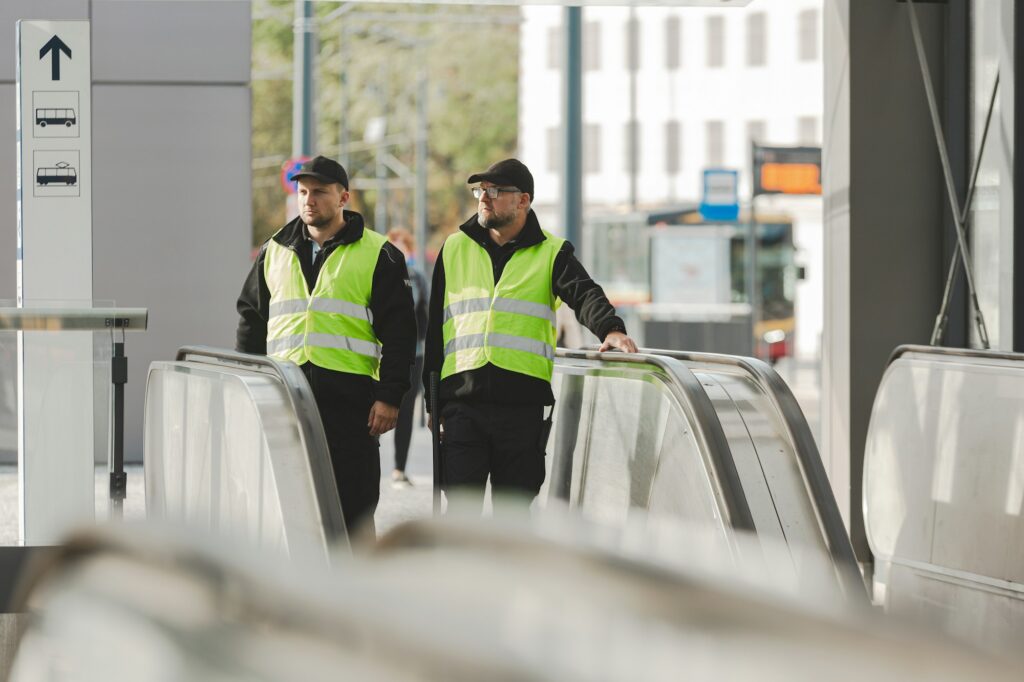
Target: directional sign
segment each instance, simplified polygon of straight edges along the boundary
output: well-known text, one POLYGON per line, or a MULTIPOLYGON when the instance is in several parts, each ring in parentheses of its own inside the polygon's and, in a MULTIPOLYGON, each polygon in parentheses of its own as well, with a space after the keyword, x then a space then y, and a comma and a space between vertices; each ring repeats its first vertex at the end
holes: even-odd
POLYGON ((60 55, 62 52, 70 59, 72 56, 72 52, 64 42, 55 34, 40 50, 40 59, 44 59, 48 54, 52 56, 51 67, 51 79, 55 81, 60 80, 60 55))
MULTIPOLYGON (((19 307, 92 307, 91 99, 90 30, 88 22, 19 21, 17 27, 18 54, 17 73, 17 142, 18 154, 17 293, 19 307)), ((20 539, 26 544, 48 544, 58 541, 68 527, 94 520, 94 444, 97 440, 93 406, 93 343, 91 334, 19 332, 19 461, 20 539), (55 393, 53 386, 65 387, 55 393)))

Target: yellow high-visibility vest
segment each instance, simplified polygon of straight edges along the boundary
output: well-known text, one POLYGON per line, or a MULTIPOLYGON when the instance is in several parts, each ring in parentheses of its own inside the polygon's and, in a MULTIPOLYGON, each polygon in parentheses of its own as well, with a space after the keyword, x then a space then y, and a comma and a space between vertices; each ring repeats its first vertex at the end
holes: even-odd
POLYGON ((505 369, 549 381, 552 377, 556 338, 555 311, 560 303, 552 290, 552 273, 555 259, 564 241, 546 232, 543 242, 516 251, 505 266, 499 281, 495 284, 491 259, 485 249, 462 232, 449 236, 444 245, 442 255, 445 277, 443 337, 445 355, 440 378, 479 368, 489 363, 505 369))
POLYGON ((308 290, 297 253, 271 239, 265 253, 264 274, 271 295, 267 336, 267 355, 301 364, 308 362, 327 369, 379 378, 381 344, 373 330, 370 303, 373 277, 380 251, 387 242, 386 237, 364 228, 361 238, 354 242, 336 247, 323 264, 312 292, 308 290))

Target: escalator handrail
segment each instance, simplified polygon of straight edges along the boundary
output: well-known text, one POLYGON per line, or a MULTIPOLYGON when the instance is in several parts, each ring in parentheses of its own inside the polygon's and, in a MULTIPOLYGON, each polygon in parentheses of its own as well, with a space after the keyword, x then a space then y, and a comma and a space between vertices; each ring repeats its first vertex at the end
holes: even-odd
POLYGON ((300 439, 306 451, 314 488, 325 534, 330 542, 347 542, 348 536, 341 509, 340 498, 335 479, 328 445, 324 429, 314 397, 302 370, 292 362, 280 361, 268 356, 249 354, 207 346, 196 345, 180 347, 175 358, 177 362, 191 361, 213 366, 234 366, 249 369, 257 368, 270 371, 282 384, 298 423, 300 439))
POLYGON ((740 530, 755 531, 753 519, 725 433, 712 403, 694 375, 682 363, 675 359, 640 353, 604 352, 558 348, 556 352, 556 358, 607 363, 645 365, 658 369, 667 379, 666 385, 674 397, 685 409, 689 409, 694 421, 692 425, 700 446, 704 449, 713 467, 731 527, 740 530))
POLYGON ((1006 351, 959 348, 908 344, 904 344, 897 347, 890 356, 886 366, 889 366, 904 355, 909 353, 926 354, 947 357, 957 357, 996 360, 1005 360, 1017 362, 1024 362, 1024 353, 1018 353, 1006 351))
POLYGON ((644 348, 641 352, 674 358, 683 361, 722 365, 741 370, 757 383, 778 412, 800 462, 831 556, 844 567, 859 591, 864 588, 856 558, 818 449, 803 412, 787 384, 771 366, 757 358, 700 352, 693 352, 644 348))

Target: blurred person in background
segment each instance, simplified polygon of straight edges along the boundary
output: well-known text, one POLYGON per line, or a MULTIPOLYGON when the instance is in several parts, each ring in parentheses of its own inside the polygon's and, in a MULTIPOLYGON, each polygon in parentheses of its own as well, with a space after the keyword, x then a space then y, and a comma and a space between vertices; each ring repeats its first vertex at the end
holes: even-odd
POLYGON ((410 487, 412 484, 405 471, 412 434, 416 400, 419 393, 419 378, 423 370, 424 341, 427 327, 427 306, 429 298, 429 286, 425 273, 415 258, 415 242, 411 231, 401 227, 389 229, 387 235, 388 241, 404 255, 412 291, 417 329, 416 355, 410 379, 412 387, 405 395, 399 408, 399 413, 394 435, 394 468, 391 475, 392 487, 398 489, 410 487))
POLYGON ((552 414, 544 415, 547 405, 553 412, 554 398, 551 386, 556 338, 556 310, 562 301, 574 310, 579 321, 603 341, 600 349, 636 352, 636 346, 600 286, 594 282, 574 254, 572 244, 543 230, 531 206, 534 195, 534 180, 528 168, 517 159, 506 159, 468 178, 479 210, 445 241, 434 266, 425 349, 424 384, 428 391, 431 372, 439 373, 439 415, 430 415, 439 422, 444 443, 442 468, 445 490, 482 503, 488 477, 495 493, 515 493, 533 500, 545 479, 545 452, 552 414))
POLYGON ((238 323, 235 348, 243 353, 264 354, 299 365, 309 382, 324 428, 345 523, 350 532, 361 525, 373 532, 373 518, 380 492, 379 436, 395 427, 402 398, 409 388, 409 373, 416 347, 416 323, 404 255, 383 237, 364 225, 363 215, 345 208, 350 198, 348 177, 344 168, 334 160, 317 155, 289 178, 296 182, 298 216, 264 243, 245 281, 237 303, 238 323))

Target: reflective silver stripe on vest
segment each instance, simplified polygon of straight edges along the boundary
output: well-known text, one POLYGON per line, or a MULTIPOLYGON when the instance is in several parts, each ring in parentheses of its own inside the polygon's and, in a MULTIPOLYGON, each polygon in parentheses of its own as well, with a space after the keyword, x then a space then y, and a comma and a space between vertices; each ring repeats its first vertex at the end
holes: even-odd
MULTIPOLYGON (((503 334, 491 333, 486 339, 491 347, 517 350, 541 356, 550 361, 554 360, 554 349, 547 343, 524 337, 503 334)), ((472 334, 454 338, 446 344, 444 351, 445 355, 450 355, 459 351, 484 347, 485 343, 485 334, 472 334)))
POLYGON ((551 346, 544 342, 524 337, 502 334, 491 333, 488 337, 488 342, 490 346, 522 351, 541 356, 550 361, 554 361, 554 350, 551 346))
POLYGON ((476 298, 474 299, 467 299, 451 303, 445 308, 444 315, 444 323, 457 315, 467 314, 477 312, 484 312, 490 310, 490 298, 476 298))
POLYGON ((267 353, 271 355, 281 353, 296 348, 300 347, 304 344, 304 339, 303 335, 293 335, 286 337, 280 338, 267 341, 267 353))
POLYGON ((348 337, 319 333, 310 333, 307 337, 307 344, 313 346, 347 350, 358 354, 375 358, 379 360, 381 355, 381 350, 378 344, 368 341, 348 337))
POLYGON ((548 305, 528 301, 499 297, 494 300, 494 309, 497 311, 513 313, 544 319, 549 321, 553 326, 556 322, 555 313, 548 305))
MULTIPOLYGON (((544 319, 555 325, 555 313, 548 305, 527 301, 500 297, 496 297, 493 306, 496 311, 512 313, 544 319)), ((444 313, 445 322, 457 315, 489 311, 492 301, 488 298, 476 298, 454 302, 447 306, 444 313)))
POLYGON ((308 303, 306 299, 292 299, 272 302, 269 307, 269 317, 291 314, 302 313, 306 312, 308 303))
POLYGON ((323 347, 346 350, 362 355, 380 359, 380 347, 375 343, 363 340, 329 334, 313 333, 305 337, 301 335, 295 335, 267 341, 267 352, 272 355, 303 346, 305 340, 311 346, 323 347))
POLYGON ((343 300, 325 297, 317 297, 312 299, 310 307, 313 311, 345 315, 354 318, 367 320, 372 324, 372 314, 369 308, 343 300))

